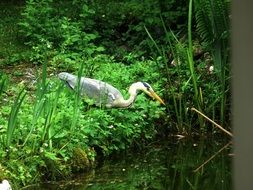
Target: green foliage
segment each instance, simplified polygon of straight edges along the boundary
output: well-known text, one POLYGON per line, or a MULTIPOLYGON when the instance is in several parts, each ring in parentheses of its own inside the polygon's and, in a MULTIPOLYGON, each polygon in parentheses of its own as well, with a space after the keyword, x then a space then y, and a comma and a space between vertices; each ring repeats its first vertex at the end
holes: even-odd
POLYGON ((96 29, 100 35, 99 42, 103 44, 106 47, 109 54, 115 54, 117 59, 124 60, 124 55, 130 52, 139 55, 137 56, 143 55, 147 56, 151 54, 148 47, 149 45, 145 31, 144 26, 151 29, 152 36, 158 39, 160 43, 165 43, 163 38, 159 38, 164 34, 160 20, 161 15, 165 20, 166 26, 177 30, 183 30, 187 15, 186 1, 161 1, 155 0, 137 1, 133 0, 127 1, 105 1, 97 0, 92 2, 90 6, 97 13, 94 15, 95 25, 96 29))
POLYGON ((96 52, 103 51, 103 48, 95 46, 92 42, 98 37, 97 32, 89 33, 87 29, 92 23, 89 17, 91 15, 95 12, 88 8, 85 2, 75 2, 69 5, 73 7, 72 11, 77 13, 73 15, 69 15, 66 11, 67 7, 64 9, 58 9, 61 4, 56 4, 51 0, 45 0, 41 1, 33 0, 27 0, 25 8, 22 14, 23 18, 19 24, 21 33, 25 38, 26 44, 32 47, 33 52, 30 59, 41 63, 43 62, 43 54, 47 53, 51 57, 63 61, 67 59, 73 59, 75 60, 84 56, 90 56, 96 52), (78 7, 82 7, 76 10, 73 9, 78 7), (60 59, 64 57, 64 60, 60 59))
MULTIPOLYGON (((188 47, 182 39, 178 39, 178 36, 172 31, 168 31, 164 24, 164 30, 166 33, 166 37, 170 49, 169 58, 164 50, 168 48, 162 46, 155 40, 148 29, 146 29, 147 34, 153 44, 153 49, 162 57, 159 61, 160 65, 164 65, 165 69, 164 76, 166 76, 169 86, 166 96, 174 104, 168 105, 172 119, 172 122, 177 121, 176 126, 177 130, 191 133, 193 124, 195 127, 197 122, 202 129, 202 131, 206 131, 208 124, 204 122, 202 117, 194 116, 190 110, 193 106, 216 120, 224 118, 220 120, 223 122, 229 108, 225 108, 225 102, 227 101, 228 91, 228 87, 226 86, 229 73, 230 72, 222 73, 224 79, 222 83, 217 83, 217 77, 220 78, 218 68, 216 71, 216 65, 214 65, 215 71, 214 73, 208 71, 210 62, 205 64, 205 57, 197 60, 195 58, 195 51, 204 51, 199 49, 199 46, 192 40, 192 14, 191 3, 189 7, 188 24, 188 47)), ((217 46, 209 46, 213 52, 217 53, 212 55, 214 63, 219 58, 221 58, 217 52, 221 52, 217 46)), ((219 67, 224 71, 228 71, 225 65, 219 67)), ((226 48, 228 51, 228 44, 222 43, 226 48)), ((225 53, 225 57, 229 54, 225 53)))
POLYGON ((160 36, 164 34, 160 20, 162 16, 166 22, 166 26, 178 30, 184 30, 184 25, 186 21, 186 1, 152 1, 150 0, 142 2, 134 1, 103 1, 99 0, 90 2, 77 0, 72 2, 68 1, 39 0, 26 0, 25 6, 22 10, 22 18, 14 20, 19 35, 17 41, 24 42, 33 50, 30 52, 24 52, 17 54, 12 54, 9 58, 8 63, 13 63, 19 60, 28 60, 41 63, 43 62, 43 56, 40 55, 47 51, 53 59, 56 55, 61 60, 74 60, 83 59, 83 55, 91 55, 106 50, 106 52, 114 55, 118 59, 125 61, 127 54, 131 53, 136 57, 143 55, 147 56, 153 53, 147 48, 149 44, 145 33, 144 24, 148 29, 155 28, 151 31, 153 36, 159 38, 159 43, 167 43, 160 36), (102 46, 106 47, 105 50, 102 46))
POLYGON ((230 77, 229 55, 230 57, 229 39, 230 35, 229 12, 230 1, 221 0, 209 1, 199 0, 195 0, 195 14, 197 25, 197 30, 205 43, 207 44, 206 47, 211 53, 213 58, 213 62, 215 70, 215 74, 218 76, 221 94, 219 98, 220 100, 220 116, 221 124, 225 124, 226 120, 225 118, 229 111, 230 107, 230 101, 228 97, 230 89, 230 83, 229 81, 230 77))
POLYGON ((20 24, 22 30, 21 31, 29 41, 27 43, 32 45, 37 43, 41 43, 41 39, 49 41, 51 41, 57 36, 58 36, 57 32, 55 29, 57 28, 54 21, 53 15, 53 9, 49 6, 52 2, 52 0, 48 0, 38 1, 30 0, 29 2, 28 0, 24 11, 22 14, 24 18, 22 22, 20 24))
MULTIPOLYGON (((143 96, 139 96, 135 105, 135 109, 139 109, 139 113, 136 117, 136 112, 132 112, 135 110, 121 109, 114 109, 110 110, 104 109, 89 108, 89 102, 85 103, 87 107, 85 113, 81 115, 82 119, 79 118, 77 126, 77 131, 83 131, 85 137, 90 144, 100 147, 106 155, 115 150, 124 149, 125 147, 134 143, 136 138, 140 137, 141 133, 145 134, 145 138, 150 138, 154 136, 153 132, 154 126, 147 127, 146 125, 154 119, 158 119, 163 108, 157 107, 157 102, 151 102, 147 105, 143 96), (139 100, 141 103, 137 104, 139 100)), ((141 78, 145 78, 151 81, 154 81, 158 74, 153 67, 155 63, 151 61, 143 63, 139 62, 132 66, 125 66, 121 64, 114 63, 107 59, 106 64, 98 62, 97 70, 92 77, 106 81, 112 84, 118 89, 122 89, 122 92, 125 96, 130 85, 129 81, 137 81, 141 78), (130 76, 137 76, 134 78, 130 76)), ((158 88, 158 84, 153 86, 156 90, 158 88)), ((105 59, 105 57, 101 57, 100 59, 105 59)), ((75 133, 72 135, 80 135, 75 133)))
MULTIPOLYGON (((228 62, 229 64, 229 45, 228 47, 230 34, 229 13, 229 2, 224 0, 207 1, 199 0, 195 0, 195 14, 197 25, 197 30, 203 40, 203 42, 207 44, 206 47, 213 55, 214 65, 217 75, 222 83, 226 83, 226 77, 230 73, 227 73, 229 69, 228 62)), ((227 86, 226 86, 222 88, 227 88, 227 86)))
POLYGON ((195 13, 197 25, 197 30, 204 41, 209 44, 217 43, 217 41, 224 39, 228 40, 230 27, 229 24, 229 2, 225 0, 217 0, 213 1, 209 0, 205 1, 206 0, 196 0, 194 1, 195 5, 195 13))
POLYGON ((20 2, 6 1, 1 1, 0 4, 1 9, 0 10, 0 65, 14 63, 18 61, 22 61, 26 60, 26 56, 27 50, 26 46, 22 43, 20 39, 21 37, 19 34, 19 28, 17 24, 15 24, 19 21, 20 17, 20 13, 22 10, 22 3, 20 2))

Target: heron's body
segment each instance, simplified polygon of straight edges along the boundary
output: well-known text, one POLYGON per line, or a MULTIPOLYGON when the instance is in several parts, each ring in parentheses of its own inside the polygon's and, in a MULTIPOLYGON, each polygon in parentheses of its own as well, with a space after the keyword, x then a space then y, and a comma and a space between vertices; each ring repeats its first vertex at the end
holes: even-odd
MULTIPOLYGON (((147 83, 141 82, 134 83, 130 86, 129 91, 130 97, 126 101, 121 93, 121 92, 111 85, 107 83, 102 81, 89 78, 81 77, 80 80, 80 91, 81 95, 84 95, 91 99, 93 99, 98 106, 104 105, 109 108, 114 107, 127 107, 131 106, 133 102, 134 102, 137 95, 137 90, 141 90, 147 93, 151 96, 153 97, 155 96, 150 95, 150 92, 147 91, 147 89, 150 90, 153 95, 155 94, 158 98, 160 102, 164 104, 164 103, 154 92, 151 87, 147 83)), ((75 89, 78 84, 78 77, 69 73, 65 72, 63 72, 58 75, 61 80, 65 81, 68 85, 70 88, 75 89)))

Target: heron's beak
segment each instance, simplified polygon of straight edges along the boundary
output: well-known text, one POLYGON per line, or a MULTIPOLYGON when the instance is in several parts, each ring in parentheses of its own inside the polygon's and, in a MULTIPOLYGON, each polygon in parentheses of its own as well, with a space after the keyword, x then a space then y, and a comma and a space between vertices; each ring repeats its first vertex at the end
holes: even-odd
POLYGON ((164 101, 154 92, 149 92, 148 94, 153 98, 157 100, 162 104, 165 105, 164 101))

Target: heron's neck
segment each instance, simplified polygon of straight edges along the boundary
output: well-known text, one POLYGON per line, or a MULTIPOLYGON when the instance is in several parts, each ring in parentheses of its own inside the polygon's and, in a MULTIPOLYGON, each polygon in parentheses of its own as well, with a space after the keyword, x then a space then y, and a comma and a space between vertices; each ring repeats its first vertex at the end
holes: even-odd
POLYGON ((121 99, 119 105, 118 103, 118 107, 123 107, 121 108, 126 107, 130 107, 134 102, 136 98, 137 94, 138 93, 133 93, 135 94, 130 94, 130 97, 127 99, 122 99, 124 98, 121 99))
POLYGON ((137 91, 141 89, 141 87, 139 86, 141 86, 140 82, 136 82, 138 83, 133 83, 130 87, 128 92, 129 92, 130 95, 128 99, 123 99, 123 98, 119 101, 118 106, 119 107, 127 107, 131 106, 134 102, 136 98, 137 94, 137 91))

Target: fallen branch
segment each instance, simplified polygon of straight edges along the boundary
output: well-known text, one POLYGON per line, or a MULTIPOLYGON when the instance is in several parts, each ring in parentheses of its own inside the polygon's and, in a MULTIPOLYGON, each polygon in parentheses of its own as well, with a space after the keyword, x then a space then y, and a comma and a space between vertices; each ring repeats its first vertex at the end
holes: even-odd
POLYGON ((225 129, 221 126, 212 120, 202 113, 196 109, 195 108, 191 108, 191 110, 196 112, 212 123, 221 130, 230 136, 233 137, 233 134, 225 129))
POLYGON ((197 168, 194 170, 192 171, 195 172, 196 172, 200 169, 211 160, 226 148, 231 144, 232 144, 232 141, 231 141, 228 143, 219 150, 213 155, 202 164, 197 168))

